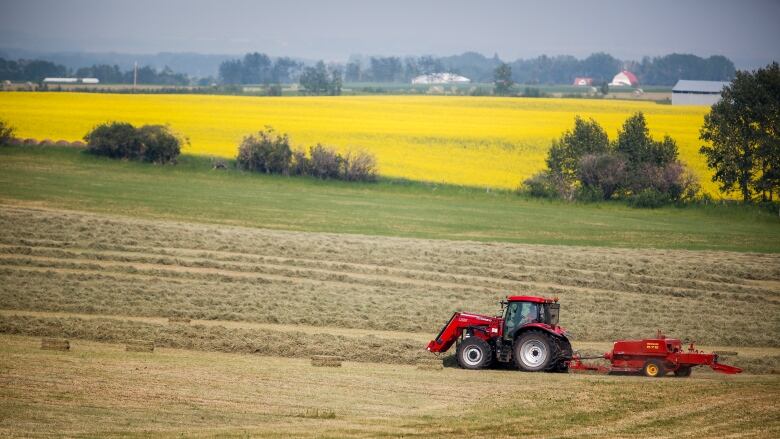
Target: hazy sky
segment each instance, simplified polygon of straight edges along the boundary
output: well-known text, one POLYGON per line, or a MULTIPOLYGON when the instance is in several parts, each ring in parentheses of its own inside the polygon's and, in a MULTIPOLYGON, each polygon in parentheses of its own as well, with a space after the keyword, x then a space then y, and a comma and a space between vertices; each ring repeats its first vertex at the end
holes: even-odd
POLYGON ((749 1, 687 1, 683 0, 611 1, 433 1, 303 0, 299 1, 161 0, 0 0, 0 47, 47 51, 71 51, 153 53, 164 51, 238 54, 254 51, 316 59, 345 60, 350 54, 385 55, 454 54, 471 50, 490 55, 496 52, 505 60, 548 54, 570 54, 581 57, 597 51, 605 51, 621 58, 632 59, 675 52, 692 53, 702 56, 722 53, 740 64, 780 60, 780 0, 749 1))

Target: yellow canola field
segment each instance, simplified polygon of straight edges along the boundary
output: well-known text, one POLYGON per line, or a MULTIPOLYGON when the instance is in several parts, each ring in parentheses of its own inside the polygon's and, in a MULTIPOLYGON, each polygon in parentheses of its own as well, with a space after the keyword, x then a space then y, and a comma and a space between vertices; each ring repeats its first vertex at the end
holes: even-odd
POLYGON ((233 157, 242 137, 267 125, 290 134, 294 144, 304 148, 320 141, 341 151, 366 149, 376 155, 382 176, 495 188, 516 188, 520 182, 544 167, 544 158, 552 140, 571 127, 575 115, 594 118, 605 127, 612 139, 625 119, 634 112, 644 111, 653 135, 659 138, 667 133, 677 140, 683 160, 695 171, 707 192, 718 193, 699 150, 698 132, 709 107, 676 107, 646 102, 604 100, 429 96, 293 97, 262 97, 179 95, 129 95, 121 94, 0 92, 0 117, 17 127, 19 137, 78 140, 97 123, 112 120, 128 121, 137 124, 167 124, 191 140, 185 152, 233 157))

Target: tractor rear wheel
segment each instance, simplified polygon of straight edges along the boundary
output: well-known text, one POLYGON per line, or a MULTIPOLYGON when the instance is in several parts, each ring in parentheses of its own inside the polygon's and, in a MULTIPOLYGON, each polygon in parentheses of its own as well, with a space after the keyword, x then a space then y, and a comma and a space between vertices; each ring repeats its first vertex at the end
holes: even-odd
POLYGON ((489 344, 480 338, 473 336, 464 339, 458 346, 456 354, 458 363, 462 368, 475 370, 487 367, 492 362, 492 350, 489 344))
POLYGON ((522 370, 531 372, 547 370, 551 367, 552 362, 556 360, 553 345, 549 335, 540 331, 529 331, 522 335, 516 342, 514 346, 514 357, 516 365, 522 370))
POLYGON ((674 371, 674 375, 677 377, 688 377, 691 375, 692 369, 693 368, 689 367, 683 366, 674 371))
POLYGON ((659 378, 665 376, 666 372, 664 365, 660 361, 656 360, 650 360, 645 363, 643 370, 644 374, 649 377, 659 378))

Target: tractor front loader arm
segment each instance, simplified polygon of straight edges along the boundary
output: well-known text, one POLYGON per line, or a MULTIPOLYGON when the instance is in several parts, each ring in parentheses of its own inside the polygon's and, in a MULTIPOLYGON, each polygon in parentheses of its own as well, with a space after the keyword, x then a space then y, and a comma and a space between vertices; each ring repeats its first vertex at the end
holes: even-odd
POLYGON ((427 347, 428 352, 446 352, 458 339, 462 335, 463 331, 470 328, 480 330, 490 325, 494 319, 489 317, 476 314, 457 312, 456 311, 444 326, 434 340, 430 341, 427 347))

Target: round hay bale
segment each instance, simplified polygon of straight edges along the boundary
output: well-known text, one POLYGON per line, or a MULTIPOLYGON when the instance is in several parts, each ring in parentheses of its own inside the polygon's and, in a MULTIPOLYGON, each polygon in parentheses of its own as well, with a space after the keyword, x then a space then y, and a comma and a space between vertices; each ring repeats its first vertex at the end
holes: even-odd
POLYGON ((36 139, 32 138, 27 138, 22 141, 23 146, 24 145, 29 146, 37 145, 38 143, 38 141, 36 139))
POLYGON ((87 144, 82 141, 73 141, 75 142, 71 142, 71 146, 77 148, 85 148, 87 144))
POLYGON ((71 143, 65 140, 59 140, 54 143, 55 146, 64 146, 68 147, 71 146, 71 143))
POLYGON ((47 350, 51 350, 68 351, 70 348, 69 340, 65 339, 57 338, 43 338, 41 344, 41 349, 47 350))
POLYGON ((153 340, 128 340, 126 343, 126 351, 131 352, 154 352, 155 344, 153 340))
POLYGON ((50 139, 43 139, 37 144, 40 146, 50 146, 54 145, 54 142, 50 139))
POLYGON ((315 355, 311 357, 311 362, 312 366, 319 367, 340 367, 343 360, 342 357, 335 356, 315 355))

